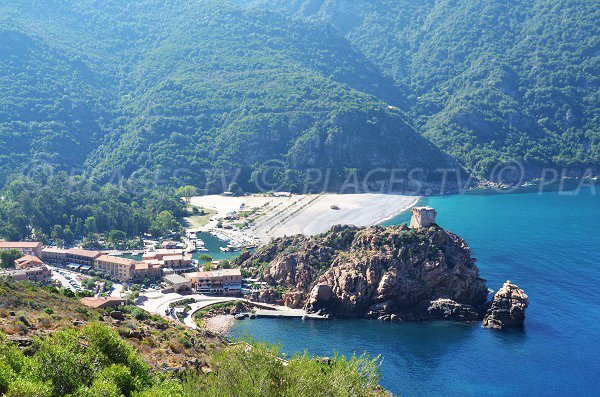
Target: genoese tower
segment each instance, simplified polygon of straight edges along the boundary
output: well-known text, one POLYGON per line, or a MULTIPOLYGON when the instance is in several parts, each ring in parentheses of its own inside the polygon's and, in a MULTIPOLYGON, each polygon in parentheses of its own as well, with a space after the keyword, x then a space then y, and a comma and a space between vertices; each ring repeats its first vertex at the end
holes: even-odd
POLYGON ((415 207, 411 209, 412 215, 410 223, 410 228, 426 228, 432 225, 436 224, 436 219, 437 213, 435 209, 431 207, 415 207))

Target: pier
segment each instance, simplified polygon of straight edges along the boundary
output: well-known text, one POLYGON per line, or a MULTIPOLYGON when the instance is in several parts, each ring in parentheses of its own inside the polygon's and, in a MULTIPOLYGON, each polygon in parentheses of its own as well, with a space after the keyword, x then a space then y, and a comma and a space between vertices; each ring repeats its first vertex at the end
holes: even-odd
POLYGON ((306 319, 323 320, 329 319, 329 317, 313 313, 307 313, 301 309, 288 309, 279 308, 275 310, 260 309, 256 309, 253 313, 257 318, 298 318, 306 319))

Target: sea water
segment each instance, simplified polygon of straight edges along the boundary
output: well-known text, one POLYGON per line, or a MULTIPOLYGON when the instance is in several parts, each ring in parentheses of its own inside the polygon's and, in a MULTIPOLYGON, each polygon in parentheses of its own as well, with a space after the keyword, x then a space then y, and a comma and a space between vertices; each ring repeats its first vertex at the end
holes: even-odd
MULTIPOLYGON (((422 202, 436 208, 440 225, 464 238, 471 247, 482 277, 487 279, 489 287, 496 290, 508 279, 522 287, 531 299, 523 330, 500 331, 485 329, 478 323, 467 324, 450 322, 394 323, 360 319, 350 320, 312 321, 268 319, 238 321, 230 333, 233 337, 241 337, 248 333, 256 339, 282 343, 283 351, 289 354, 306 351, 310 354, 331 356, 336 352, 347 355, 366 352, 372 356, 381 355, 382 386, 399 395, 600 395, 600 194, 588 189, 575 194, 568 193, 472 195, 460 195, 428 198, 422 202)), ((407 214, 403 214, 386 223, 395 224, 408 220, 407 214)))

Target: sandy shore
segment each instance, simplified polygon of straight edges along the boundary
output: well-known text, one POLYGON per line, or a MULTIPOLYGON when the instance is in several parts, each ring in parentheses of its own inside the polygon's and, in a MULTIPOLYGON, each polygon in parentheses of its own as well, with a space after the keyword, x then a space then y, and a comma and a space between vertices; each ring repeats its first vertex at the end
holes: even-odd
POLYGON ((242 241, 247 241, 255 239, 266 242, 273 238, 288 235, 298 234, 315 235, 329 230, 333 225, 342 224, 349 224, 359 226, 367 226, 379 223, 409 209, 418 202, 419 197, 415 196, 376 194, 321 194, 317 195, 293 195, 289 197, 277 197, 257 195, 238 197, 228 197, 217 195, 195 197, 191 198, 191 204, 195 206, 213 209, 216 213, 211 221, 203 229, 207 231, 215 230, 217 222, 232 213, 242 210, 246 211, 255 209, 254 222, 251 226, 240 231, 217 229, 235 240, 242 241))
POLYGON ((205 319, 202 325, 205 330, 221 335, 225 335, 234 324, 234 315, 219 315, 205 319))

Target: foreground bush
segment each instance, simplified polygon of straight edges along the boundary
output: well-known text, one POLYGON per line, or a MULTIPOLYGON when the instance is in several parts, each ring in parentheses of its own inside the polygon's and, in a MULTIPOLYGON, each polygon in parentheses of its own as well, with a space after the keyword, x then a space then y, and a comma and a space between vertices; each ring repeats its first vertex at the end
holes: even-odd
POLYGON ((35 339, 33 345, 24 351, 3 337, 0 341, 0 395, 11 397, 127 397, 266 396, 369 396, 383 393, 378 388, 379 373, 377 361, 365 357, 346 359, 340 355, 327 362, 320 362, 305 355, 297 355, 286 361, 281 358, 280 347, 259 343, 240 343, 212 353, 212 371, 207 374, 188 373, 179 379, 167 379, 163 373, 152 373, 149 367, 133 348, 124 342, 117 334, 104 325, 92 324, 81 330, 64 330, 42 339, 35 339))

